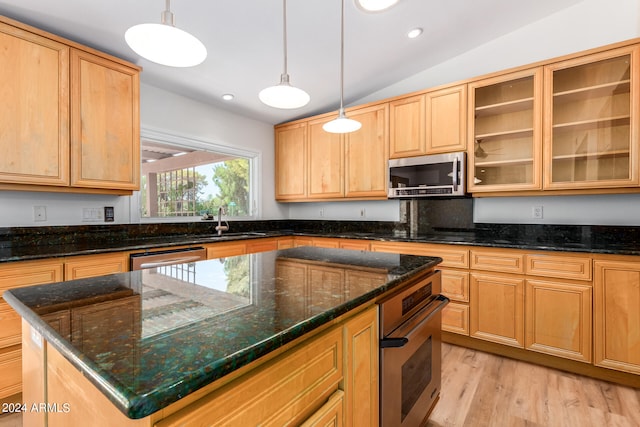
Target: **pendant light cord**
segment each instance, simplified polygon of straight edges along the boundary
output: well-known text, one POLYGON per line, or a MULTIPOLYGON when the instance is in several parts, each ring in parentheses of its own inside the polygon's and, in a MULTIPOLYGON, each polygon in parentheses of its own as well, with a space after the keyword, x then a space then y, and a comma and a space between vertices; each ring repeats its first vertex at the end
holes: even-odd
POLYGON ((284 60, 283 75, 287 75, 288 74, 287 65, 287 19, 286 8, 287 10, 286 0, 283 0, 283 34, 284 56, 284 60))
POLYGON ((340 60, 341 64, 340 77, 340 114, 342 115, 344 111, 343 104, 344 80, 344 11, 345 7, 344 4, 344 0, 342 0, 341 3, 341 56, 340 60))

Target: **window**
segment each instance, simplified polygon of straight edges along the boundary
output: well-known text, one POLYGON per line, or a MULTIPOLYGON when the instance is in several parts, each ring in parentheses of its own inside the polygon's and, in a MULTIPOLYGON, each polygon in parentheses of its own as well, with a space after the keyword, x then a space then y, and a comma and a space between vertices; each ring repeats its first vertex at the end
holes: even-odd
POLYGON ((227 217, 245 218, 254 216, 253 185, 256 154, 186 139, 163 135, 147 138, 144 133, 141 142, 141 184, 139 202, 139 218, 179 218, 197 220, 207 214, 216 215, 221 206, 227 217))

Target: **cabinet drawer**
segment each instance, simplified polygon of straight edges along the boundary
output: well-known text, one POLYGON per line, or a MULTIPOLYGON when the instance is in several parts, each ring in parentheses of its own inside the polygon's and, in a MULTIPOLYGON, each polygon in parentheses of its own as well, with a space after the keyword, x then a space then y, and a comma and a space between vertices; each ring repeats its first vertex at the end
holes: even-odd
POLYGON ((21 340, 21 317, 4 301, 0 300, 0 348, 20 344, 21 340))
POLYGON ((62 262, 25 261, 25 262, 8 263, 0 265, 0 297, 4 291, 13 288, 49 283, 58 282, 63 280, 63 272, 62 262))
POLYGON ((263 366, 232 383, 156 423, 156 427, 163 427, 187 425, 238 426, 260 425, 267 426, 298 425, 320 407, 337 388, 343 377, 343 345, 342 328, 338 328, 316 339, 311 343, 289 353, 263 366), (256 390, 265 392, 256 395, 256 390))
POLYGON ((506 273, 524 273, 524 254, 510 251, 502 251, 498 250, 494 251, 471 250, 471 260, 470 264, 472 269, 501 272, 506 273))
POLYGON ((239 243, 218 243, 207 247, 207 259, 212 259, 232 256, 236 256, 243 255, 247 253, 247 246, 245 242, 239 243))
POLYGON ((278 249, 278 238, 263 238, 247 241, 246 246, 246 253, 250 254, 251 253, 255 253, 276 250, 278 249))
POLYGON ((587 257, 575 257, 537 254, 535 255, 527 255, 525 268, 526 274, 546 277, 565 278, 570 279, 592 281, 592 276, 591 259, 587 257))
POLYGON ((422 256, 427 256, 440 257, 444 261, 438 265, 444 267, 463 268, 469 268, 469 251, 466 249, 451 248, 452 245, 413 243, 393 242, 371 242, 371 250, 375 252, 384 252, 410 254, 422 256))
POLYGON ((4 350, 0 350, 0 399, 13 395, 21 391, 22 374, 21 353, 21 347, 18 345, 4 350))
POLYGON ((442 310, 442 330, 444 331, 451 332, 468 336, 469 334, 469 305, 451 302, 442 310))
POLYGON ((444 269, 441 276, 441 293, 455 301, 469 302, 469 273, 465 271, 448 270, 444 269))
POLYGON ((343 420, 344 396, 344 392, 341 390, 337 390, 322 407, 301 425, 301 427, 321 427, 330 426, 339 427, 344 425, 343 420))
POLYGON ((111 274, 127 272, 129 259, 127 254, 123 253, 117 253, 118 254, 84 256, 71 258, 65 262, 64 269, 65 280, 70 280, 94 277, 111 274))

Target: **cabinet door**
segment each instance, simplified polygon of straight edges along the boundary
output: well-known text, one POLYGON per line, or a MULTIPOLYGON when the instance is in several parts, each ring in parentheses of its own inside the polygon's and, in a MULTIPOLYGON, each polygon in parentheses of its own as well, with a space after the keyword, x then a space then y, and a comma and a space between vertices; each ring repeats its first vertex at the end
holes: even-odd
POLYGON ((470 336, 477 338, 520 348, 524 347, 524 277, 495 274, 482 274, 472 273, 470 285, 470 336))
POLYGON ((442 311, 442 330, 445 331, 467 336, 469 335, 469 305, 454 302, 450 302, 442 311))
POLYGON ((299 123, 299 124, 277 127, 275 131, 275 194, 276 200, 293 200, 306 198, 307 194, 307 123, 299 123))
POLYGON ((638 161, 638 129, 639 97, 637 88, 640 83, 639 49, 636 45, 556 63, 545 67, 545 124, 545 169, 544 186, 549 189, 597 188, 635 186, 639 184, 638 161))
POLYGON ((362 198, 387 198, 388 150, 388 104, 383 104, 350 111, 348 115, 349 118, 360 121, 362 125, 361 129, 355 132, 345 134, 346 168, 345 197, 362 198))
POLYGON ((467 118, 467 84, 456 86, 426 93, 426 154, 444 153, 449 152, 464 151, 467 146, 466 140, 467 118))
POLYGON ((526 349, 584 362, 591 363, 592 331, 592 289, 591 285, 541 280, 527 280, 526 289, 526 349))
POLYGON ((469 83, 469 140, 471 144, 468 148, 469 174, 469 192, 511 191, 518 190, 538 190, 542 188, 542 165, 541 161, 542 127, 542 68, 536 68, 469 83))
POLYGON ((2 97, 0 111, 0 183, 39 184, 65 186, 69 184, 69 48, 48 38, 42 37, 0 22, 0 80, 2 84, 2 97))
POLYGON ((425 120, 426 116, 425 107, 425 95, 417 95, 389 102, 389 158, 398 158, 423 155, 426 154, 425 135, 426 131, 425 120))
POLYGON ((323 130, 322 125, 331 119, 326 119, 313 120, 308 123, 309 141, 308 146, 309 150, 307 163, 308 167, 308 199, 341 198, 344 196, 344 147, 341 135, 327 132, 323 130))
POLYGON ((640 262, 595 261, 594 273, 594 363, 600 366, 640 375, 640 309, 640 262))
POLYGON ((71 186, 81 187, 132 190, 139 190, 140 167, 139 70, 85 52, 71 49, 71 186))
POLYGON ((243 255, 247 253, 247 248, 245 242, 225 242, 221 243, 217 243, 207 246, 207 259, 219 258, 233 256, 243 255))

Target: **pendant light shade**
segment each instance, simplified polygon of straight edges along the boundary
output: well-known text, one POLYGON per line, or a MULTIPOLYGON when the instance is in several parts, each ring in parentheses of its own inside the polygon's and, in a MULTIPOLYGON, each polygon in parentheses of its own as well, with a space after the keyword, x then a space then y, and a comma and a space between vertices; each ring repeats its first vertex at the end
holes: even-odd
POLYGON ((338 118, 324 124, 323 128, 326 132, 333 133, 348 133, 356 131, 361 128, 361 123, 355 120, 346 117, 343 105, 344 79, 344 0, 341 0, 341 54, 340 65, 341 69, 340 74, 340 106, 338 118))
POLYGON ((387 9, 396 4, 399 0, 355 0, 357 6, 363 10, 370 12, 376 12, 381 11, 387 9))
POLYGON ((166 10, 161 13, 161 24, 151 23, 141 24, 133 26, 126 31, 125 40, 132 50, 145 59, 163 65, 175 67, 189 67, 197 65, 203 62, 207 55, 206 47, 195 36, 174 26, 174 16, 170 9, 170 0, 166 0, 166 10))
POLYGON ((286 0, 283 0, 283 33, 284 55, 284 70, 281 76, 280 84, 274 86, 268 87, 259 92, 259 98, 263 103, 274 108, 287 109, 293 109, 302 107, 310 101, 310 96, 303 90, 295 87, 290 84, 290 78, 287 72, 287 47, 286 0))

